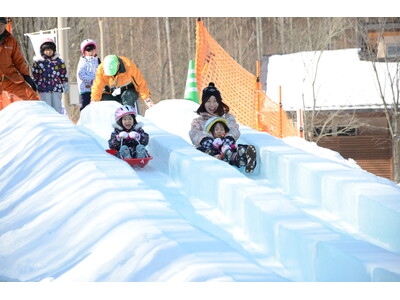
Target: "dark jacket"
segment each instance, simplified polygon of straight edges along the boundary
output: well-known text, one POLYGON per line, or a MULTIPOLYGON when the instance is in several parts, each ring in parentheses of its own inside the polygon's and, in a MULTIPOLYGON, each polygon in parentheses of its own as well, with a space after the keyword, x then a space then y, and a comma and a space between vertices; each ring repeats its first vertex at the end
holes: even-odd
POLYGON ((32 67, 32 75, 33 79, 37 86, 38 92, 42 93, 55 92, 64 92, 63 84, 68 82, 68 78, 66 66, 63 60, 60 58, 58 53, 54 53, 56 54, 50 59, 42 57, 36 57, 32 67))
MULTIPOLYGON (((143 123, 139 122, 135 125, 134 125, 132 129, 128 131, 128 130, 123 129, 119 124, 115 123, 113 124, 114 130, 111 134, 111 137, 108 142, 109 144, 110 149, 117 150, 118 152, 121 146, 121 141, 118 137, 118 134, 123 131, 130 132, 134 131, 139 133, 141 134, 140 143, 141 144, 145 146, 148 144, 149 139, 149 135, 142 129, 143 125, 143 123)), ((134 139, 123 139, 123 145, 125 145, 130 148, 132 153, 136 153, 136 147, 139 143, 134 139)))

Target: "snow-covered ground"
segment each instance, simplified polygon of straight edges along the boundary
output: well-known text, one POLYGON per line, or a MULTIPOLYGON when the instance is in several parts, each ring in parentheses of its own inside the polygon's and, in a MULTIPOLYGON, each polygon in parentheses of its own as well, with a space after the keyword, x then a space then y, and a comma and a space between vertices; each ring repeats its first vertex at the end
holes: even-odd
POLYGON ((278 139, 267 134, 242 126, 240 143, 255 144, 259 162, 254 174, 249 175, 194 149, 187 135, 197 104, 184 100, 164 100, 146 112, 145 118, 138 117, 151 137, 148 149, 154 158, 144 169, 133 169, 123 162, 105 152, 110 134, 116 102, 101 102, 90 105, 82 111, 81 120, 75 125, 41 101, 16 102, 0 112, 0 281, 78 282, 87 281, 183 282, 194 281, 233 282, 327 282, 341 282, 400 281, 400 188, 392 182, 361 170, 354 161, 344 159, 334 152, 296 138, 278 139))

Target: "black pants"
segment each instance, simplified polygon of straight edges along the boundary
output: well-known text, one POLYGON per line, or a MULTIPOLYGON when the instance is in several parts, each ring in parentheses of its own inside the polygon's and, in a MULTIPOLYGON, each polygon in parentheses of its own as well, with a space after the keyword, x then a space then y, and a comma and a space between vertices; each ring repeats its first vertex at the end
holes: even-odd
POLYGON ((90 104, 91 98, 91 92, 87 92, 80 95, 80 101, 82 105, 80 109, 81 110, 85 108, 86 106, 90 104))
POLYGON ((114 96, 111 94, 103 93, 102 96, 101 101, 116 101, 122 104, 123 105, 128 105, 132 106, 136 108, 138 115, 139 113, 139 109, 137 104, 138 94, 134 88, 130 88, 128 89, 123 91, 120 95, 114 96))

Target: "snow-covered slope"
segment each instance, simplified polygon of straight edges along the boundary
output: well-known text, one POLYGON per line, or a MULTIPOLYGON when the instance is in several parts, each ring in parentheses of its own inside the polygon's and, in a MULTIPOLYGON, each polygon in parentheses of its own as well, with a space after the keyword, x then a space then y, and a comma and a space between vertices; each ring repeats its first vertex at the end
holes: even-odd
POLYGON ((305 152, 267 134, 242 127, 242 142, 256 145, 260 162, 254 174, 247 176, 241 171, 196 150, 191 146, 186 135, 197 104, 184 100, 164 100, 146 112, 146 118, 138 117, 151 137, 148 148, 154 159, 143 169, 133 169, 123 162, 105 152, 117 103, 108 101, 93 104, 84 109, 77 127, 41 101, 16 102, 0 112, 0 279, 8 281, 40 281, 44 280, 67 281, 400 281, 400 249, 398 237, 400 230, 400 189, 390 182, 343 163, 305 152))

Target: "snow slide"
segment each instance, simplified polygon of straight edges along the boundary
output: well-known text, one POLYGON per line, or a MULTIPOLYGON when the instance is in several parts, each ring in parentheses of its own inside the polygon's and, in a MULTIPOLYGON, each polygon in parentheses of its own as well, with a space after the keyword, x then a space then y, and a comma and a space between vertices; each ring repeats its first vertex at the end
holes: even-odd
POLYGON ((146 118, 138 117, 151 137, 148 149, 154 158, 145 169, 134 169, 103 151, 110 134, 114 111, 118 104, 114 102, 101 102, 85 107, 77 127, 42 102, 16 102, 0 112, 1 139, 0 183, 0 279, 10 281, 62 280, 67 281, 340 281, 400 281, 399 213, 400 189, 390 182, 343 163, 311 154, 264 133, 242 127, 242 142, 256 145, 260 162, 254 174, 248 175, 194 149, 188 141, 187 134, 195 103, 182 100, 165 100, 146 112, 146 118))
MULTIPOLYGON (((21 101, 10 105, 0 112, 1 139, 0 190, 0 280, 5 281, 219 281, 288 281, 268 269, 260 266, 212 235, 199 230, 174 210, 168 201, 187 202, 185 198, 174 192, 174 187, 161 187, 172 184, 151 167, 136 172, 124 162, 106 153, 96 140, 89 136, 68 120, 41 101, 21 101), (162 181, 158 189, 153 187, 155 178, 162 181), (147 174, 148 182, 139 177, 140 172, 147 174)), ((105 122, 101 115, 96 115, 99 125, 105 122)))

